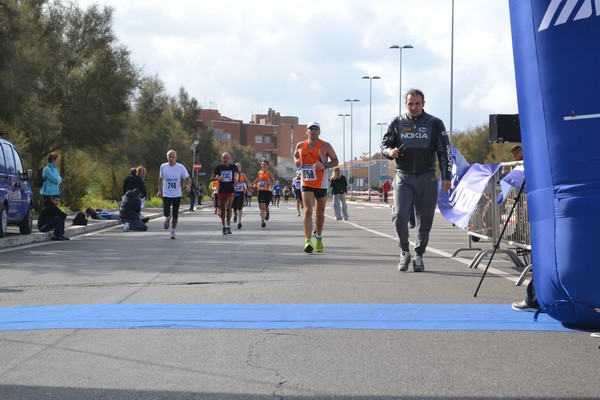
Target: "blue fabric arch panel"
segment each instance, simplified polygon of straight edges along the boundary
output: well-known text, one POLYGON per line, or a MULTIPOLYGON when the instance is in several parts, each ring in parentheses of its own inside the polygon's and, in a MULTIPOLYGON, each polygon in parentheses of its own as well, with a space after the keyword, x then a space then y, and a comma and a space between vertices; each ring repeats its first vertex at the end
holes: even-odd
POLYGON ((598 239, 600 231, 600 2, 588 0, 510 0, 510 11, 519 112, 524 153, 528 208, 531 226, 534 284, 541 307, 552 317, 566 324, 587 328, 600 328, 600 263, 598 239))

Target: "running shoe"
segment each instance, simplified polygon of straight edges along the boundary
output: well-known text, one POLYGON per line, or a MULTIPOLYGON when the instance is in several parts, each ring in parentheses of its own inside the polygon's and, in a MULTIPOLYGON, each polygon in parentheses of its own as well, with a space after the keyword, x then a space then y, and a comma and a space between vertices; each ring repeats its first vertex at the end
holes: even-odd
POLYGON ((222 233, 223 235, 227 235, 227 228, 225 227, 222 228, 222 233))
POLYGON ((301 215, 299 211, 297 215, 299 218, 301 215))
POLYGON ((261 223, 261 227, 264 228, 266 227, 266 223, 264 221, 261 223))
POLYGON ((408 267, 410 263, 411 259, 411 257, 410 252, 405 252, 403 251, 400 257, 400 261, 398 265, 398 270, 403 272, 408 270, 408 267))
POLYGON ((231 227, 226 227, 226 233, 228 234, 232 234, 232 232, 230 228, 231 227))
POLYGON ((425 270, 424 265, 422 255, 416 255, 413 261, 413 271, 416 272, 421 272, 425 270))
POLYGON ((306 253, 311 253, 313 252, 313 248, 312 244, 311 239, 306 239, 305 243, 304 250, 306 253))
POLYGON ((169 216, 165 218, 165 219, 164 226, 163 224, 164 229, 169 229, 170 222, 171 220, 171 216, 169 216))
POLYGON ((323 252, 323 245, 322 238, 317 238, 316 241, 316 246, 315 250, 320 253, 323 252))
POLYGON ((237 214, 234 214, 233 222, 236 223, 237 221, 237 214))
POLYGON ((128 232, 130 229, 130 224, 127 222, 124 223, 122 228, 124 232, 128 232))
POLYGON ((175 231, 171 231, 170 236, 171 239, 176 239, 176 236, 175 231))
POLYGON ((268 221, 270 216, 270 213, 268 212, 266 212, 265 220, 268 221))
POLYGON ((517 311, 536 312, 537 310, 538 309, 531 306, 524 300, 521 301, 517 302, 516 302, 512 304, 512 309, 517 311))
POLYGON ((240 223, 238 223, 237 228, 239 231, 242 227, 242 224, 240 223))

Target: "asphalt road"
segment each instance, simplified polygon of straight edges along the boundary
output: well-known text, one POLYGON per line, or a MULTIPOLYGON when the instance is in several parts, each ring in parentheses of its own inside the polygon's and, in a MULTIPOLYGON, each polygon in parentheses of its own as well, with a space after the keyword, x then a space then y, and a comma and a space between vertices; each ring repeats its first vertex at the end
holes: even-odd
POLYGON ((517 318, 513 326, 498 328, 496 311, 483 315, 472 312, 478 307, 506 307, 523 297, 525 288, 514 285, 521 271, 505 255, 495 257, 477 297, 473 296, 483 270, 466 268, 474 252, 460 253, 463 258, 451 258, 452 252, 467 245, 467 235, 437 214, 423 273, 397 272, 398 250, 391 227, 390 208, 378 205, 350 204, 350 221, 335 221, 328 206, 322 254, 304 254, 300 220, 291 204, 272 209, 267 228, 261 230, 256 203, 246 210, 242 230, 233 229, 233 235, 223 236, 216 216, 207 208, 180 216, 176 240, 170 240, 161 218, 151 219, 149 232, 124 232, 116 225, 80 232, 67 242, 36 242, 0 249, 0 310, 17 310, 0 322, 0 399, 288 399, 600 399, 600 340, 591 337, 589 332, 564 329, 546 330, 545 326, 562 327, 543 314, 536 326, 532 314, 510 311, 505 314, 517 318), (87 310, 93 305, 111 328, 91 328, 70 312, 76 306, 87 310), (384 313, 364 318, 363 307, 370 311, 389 306, 401 315, 417 309, 406 325, 393 325, 384 313), (183 306, 204 312, 216 308, 215 318, 222 328, 202 327, 206 320, 193 313, 180 316, 175 308, 183 306), (266 318, 255 311, 262 306, 279 307, 277 315, 268 316, 261 328, 241 328, 234 324, 266 318), (302 316, 307 324, 318 318, 323 324, 340 323, 344 328, 294 327, 302 316), (40 320, 68 324, 62 329, 47 328, 40 320), (433 317, 430 311, 450 305, 447 315, 433 317), (300 316, 297 305, 308 305, 308 315, 300 316), (454 328, 440 328, 439 319, 447 320, 454 328), (320 314, 321 306, 333 308, 334 314, 320 314), (115 306, 125 307, 125 315, 115 315, 115 306), (26 316, 30 310, 38 311, 39 319, 26 316), (75 318, 82 326, 69 329, 75 318), (235 308, 235 317, 223 308, 235 308), (174 328, 173 322, 188 324, 174 328))

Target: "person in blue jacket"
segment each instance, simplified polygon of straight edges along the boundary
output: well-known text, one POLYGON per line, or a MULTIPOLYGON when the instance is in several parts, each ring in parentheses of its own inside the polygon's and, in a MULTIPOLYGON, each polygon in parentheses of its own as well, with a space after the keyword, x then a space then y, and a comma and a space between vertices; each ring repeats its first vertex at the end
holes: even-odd
POLYGON ((51 200, 52 196, 60 196, 61 192, 61 187, 60 187, 62 180, 57 167, 59 155, 53 152, 48 155, 48 162, 44 168, 42 172, 43 184, 40 190, 40 194, 42 195, 44 200, 51 200))

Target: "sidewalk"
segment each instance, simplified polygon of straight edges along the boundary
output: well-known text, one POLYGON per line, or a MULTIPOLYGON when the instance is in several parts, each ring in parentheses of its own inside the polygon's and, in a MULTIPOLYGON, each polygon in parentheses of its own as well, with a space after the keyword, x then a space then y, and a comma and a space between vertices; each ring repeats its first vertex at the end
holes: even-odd
MULTIPOLYGON (((38 242, 42 242, 51 240, 52 232, 48 232, 42 233, 37 230, 37 222, 34 218, 33 225, 33 230, 31 234, 25 235, 18 233, 18 228, 9 226, 8 234, 3 238, 0 239, 0 249, 18 246, 38 242)), ((78 225, 76 226, 72 225, 74 214, 68 216, 65 223, 66 236, 72 237, 94 231, 100 230, 112 226, 121 225, 120 220, 98 220, 88 219, 88 224, 84 226, 78 225)), ((145 209, 143 215, 148 218, 153 219, 162 217, 162 212, 157 209, 145 209)))

